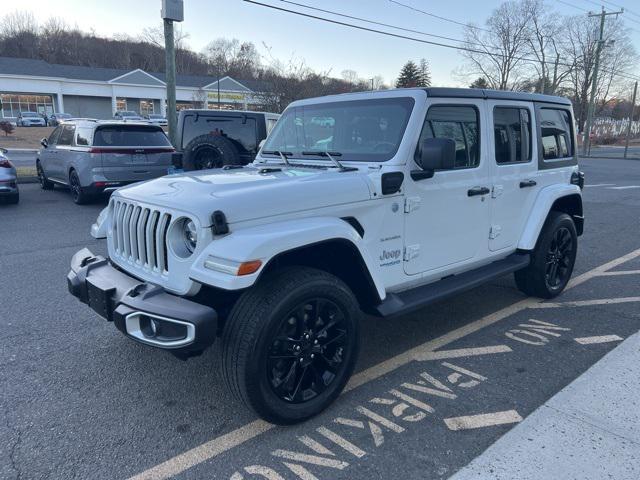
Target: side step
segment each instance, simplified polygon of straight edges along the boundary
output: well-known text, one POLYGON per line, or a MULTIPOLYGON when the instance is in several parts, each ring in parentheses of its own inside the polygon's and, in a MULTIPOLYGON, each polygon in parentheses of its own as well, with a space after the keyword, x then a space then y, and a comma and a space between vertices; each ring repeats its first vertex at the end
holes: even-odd
POLYGON ((530 260, 530 254, 515 253, 505 258, 474 270, 447 277, 435 282, 398 293, 390 293, 382 303, 374 307, 373 315, 387 317, 408 313, 458 293, 477 287, 489 281, 529 266, 530 260))

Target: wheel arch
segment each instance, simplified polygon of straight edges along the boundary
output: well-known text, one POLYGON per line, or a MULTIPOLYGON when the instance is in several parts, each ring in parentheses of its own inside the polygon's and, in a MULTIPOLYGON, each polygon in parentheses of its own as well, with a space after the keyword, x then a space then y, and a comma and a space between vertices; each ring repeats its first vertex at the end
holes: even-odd
POLYGON ((379 303, 385 296, 385 289, 382 280, 376 276, 375 264, 368 254, 362 236, 347 220, 333 217, 316 217, 311 218, 291 220, 235 230, 234 225, 230 225, 231 233, 223 237, 213 240, 191 266, 190 277, 197 282, 224 290, 239 290, 252 287, 267 272, 271 272, 282 266, 296 265, 313 267, 334 274, 340 278, 352 289, 362 306, 379 303), (208 269, 203 265, 211 257, 229 260, 235 262, 262 261, 262 266, 256 273, 243 276, 236 276, 208 269))
POLYGON ((262 270, 259 278, 280 268, 291 266, 303 266, 310 267, 325 271, 339 278, 347 284, 356 297, 362 308, 379 303, 381 299, 374 281, 360 252, 354 243, 344 238, 333 238, 306 245, 281 252, 271 258, 262 270))
POLYGON ((578 235, 583 233, 584 222, 582 200, 581 192, 578 186, 569 184, 562 184, 560 185, 553 185, 542 189, 538 195, 532 209, 517 247, 520 250, 530 251, 534 249, 541 231, 548 216, 551 211, 557 211, 565 213, 571 216, 574 221, 578 235))

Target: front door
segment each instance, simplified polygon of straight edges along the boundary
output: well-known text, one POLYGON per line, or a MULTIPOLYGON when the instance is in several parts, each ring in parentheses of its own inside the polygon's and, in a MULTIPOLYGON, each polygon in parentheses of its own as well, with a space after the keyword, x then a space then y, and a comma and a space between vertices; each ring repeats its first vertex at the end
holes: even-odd
POLYGON ((492 152, 490 161, 493 178, 491 200, 491 223, 489 237, 489 247, 492 252, 506 249, 515 249, 522 233, 539 189, 537 174, 537 142, 533 141, 532 119, 534 114, 532 105, 524 102, 511 102, 507 104, 500 101, 488 101, 488 113, 490 120, 492 140, 490 144, 492 152))
POLYGON ((421 134, 416 155, 420 154, 419 150, 424 138, 452 138, 456 145, 456 161, 453 170, 437 170, 432 178, 420 180, 407 179, 405 213, 405 273, 412 275, 423 273, 435 273, 439 270, 444 271, 485 258, 488 253, 487 242, 489 222, 490 179, 484 127, 484 100, 464 100, 458 101, 448 100, 442 103, 434 103, 429 107, 421 134))

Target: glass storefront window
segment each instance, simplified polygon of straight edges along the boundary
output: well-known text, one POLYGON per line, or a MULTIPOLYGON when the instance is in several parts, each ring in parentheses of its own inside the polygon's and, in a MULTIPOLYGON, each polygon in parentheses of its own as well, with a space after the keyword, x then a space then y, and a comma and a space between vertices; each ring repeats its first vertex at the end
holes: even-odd
POLYGON ((122 98, 117 98, 116 101, 116 111, 126 111, 127 109, 127 103, 126 99, 122 98))
POLYGON ((154 104, 153 100, 140 100, 140 114, 142 115, 146 115, 153 114, 154 112, 154 104))
POLYGON ((19 112, 34 112, 42 114, 51 115, 55 111, 54 107, 53 96, 49 95, 11 94, 0 94, 0 101, 2 105, 2 117, 16 117, 19 112))

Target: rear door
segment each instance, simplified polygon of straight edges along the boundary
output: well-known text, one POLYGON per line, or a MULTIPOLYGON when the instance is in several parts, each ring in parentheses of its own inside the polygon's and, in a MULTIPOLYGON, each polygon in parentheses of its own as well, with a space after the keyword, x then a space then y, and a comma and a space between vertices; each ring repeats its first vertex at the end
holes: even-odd
POLYGON ((491 128, 490 160, 492 177, 491 208, 491 224, 489 232, 489 247, 492 252, 506 249, 515 249, 528 218, 539 189, 537 174, 537 144, 533 127, 534 111, 533 104, 525 102, 508 102, 491 100, 487 102, 491 128))
POLYGON ((436 171, 432 178, 415 180, 408 177, 405 192, 406 196, 405 243, 404 265, 406 274, 435 274, 482 260, 488 255, 487 236, 489 221, 489 190, 490 183, 488 159, 484 129, 486 118, 484 100, 452 100, 432 103, 427 112, 416 154, 419 155, 419 146, 425 138, 452 138, 456 145, 456 161, 453 169, 436 171))
POLYGON ((101 160, 104 176, 110 181, 139 181, 158 177, 166 174, 168 168, 171 164, 171 155, 174 150, 164 132, 160 127, 152 125, 111 125, 99 126, 95 131, 92 152, 101 154, 101 160))

